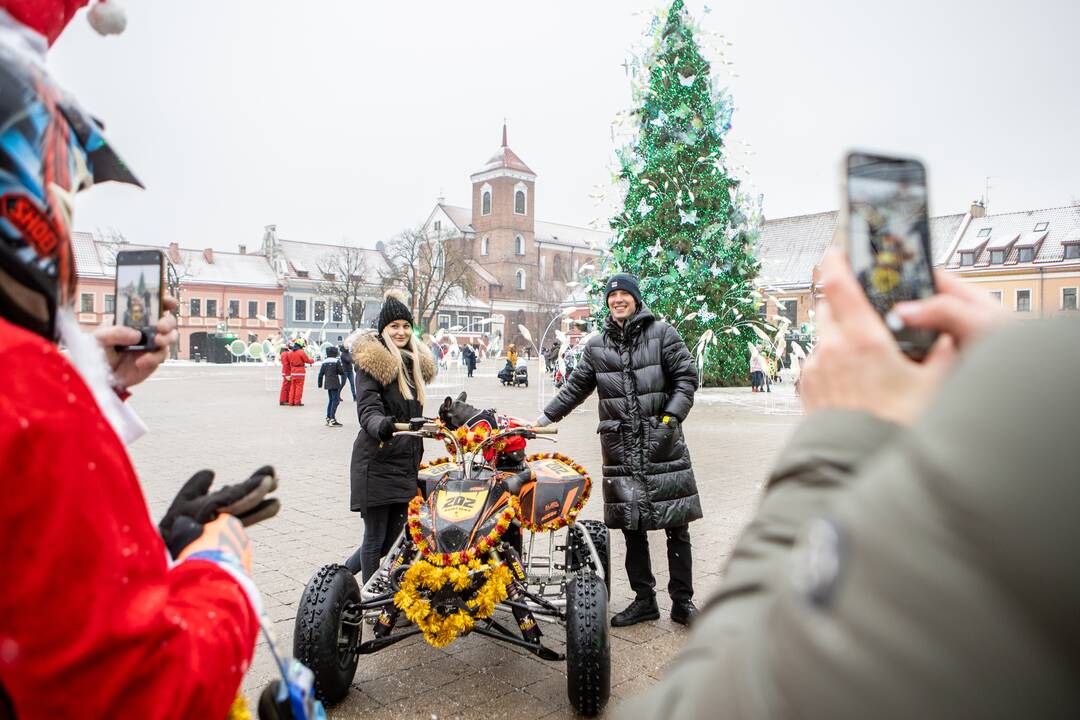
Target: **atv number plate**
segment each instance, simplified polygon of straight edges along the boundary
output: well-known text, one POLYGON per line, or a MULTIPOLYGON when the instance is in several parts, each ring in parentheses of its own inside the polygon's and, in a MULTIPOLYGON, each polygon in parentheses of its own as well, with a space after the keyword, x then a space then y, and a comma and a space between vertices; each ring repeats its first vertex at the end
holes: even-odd
POLYGON ((461 522, 474 516, 483 509, 487 493, 486 489, 462 492, 454 492, 448 491, 440 492, 436 501, 436 512, 439 517, 454 522, 461 522))

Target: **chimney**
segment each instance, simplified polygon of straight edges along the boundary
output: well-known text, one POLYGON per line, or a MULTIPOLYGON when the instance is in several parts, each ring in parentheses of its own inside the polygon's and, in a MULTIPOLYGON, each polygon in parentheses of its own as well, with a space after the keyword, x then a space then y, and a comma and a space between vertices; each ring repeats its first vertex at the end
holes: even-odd
POLYGON ((983 218, 986 214, 986 210, 985 206, 981 200, 977 200, 972 203, 969 212, 972 218, 983 218))
POLYGON ((203 252, 204 260, 209 264, 213 264, 214 261, 213 256, 213 252, 212 248, 206 248, 203 252))
POLYGON ((245 244, 239 244, 239 254, 244 255, 248 254, 247 253, 246 246, 245 244))
POLYGON ((182 260, 180 255, 178 243, 176 242, 171 242, 168 247, 167 252, 167 256, 171 263, 178 265, 182 260))

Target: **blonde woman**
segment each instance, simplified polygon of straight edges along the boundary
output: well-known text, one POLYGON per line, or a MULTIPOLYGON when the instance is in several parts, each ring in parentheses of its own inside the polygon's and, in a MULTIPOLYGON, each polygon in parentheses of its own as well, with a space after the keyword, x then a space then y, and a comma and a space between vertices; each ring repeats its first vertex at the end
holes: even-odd
POLYGON ((394 425, 423 415, 424 387, 435 376, 436 368, 432 353, 413 335, 413 317, 402 296, 395 291, 388 291, 381 309, 375 333, 364 332, 352 340, 352 354, 356 369, 357 408, 360 430, 354 442, 351 463, 351 510, 361 513, 364 523, 364 542, 345 564, 354 574, 360 573, 364 584, 374 574, 382 557, 386 554, 405 524, 407 504, 417 493, 417 476, 423 449, 422 440, 412 437, 394 437, 394 425))

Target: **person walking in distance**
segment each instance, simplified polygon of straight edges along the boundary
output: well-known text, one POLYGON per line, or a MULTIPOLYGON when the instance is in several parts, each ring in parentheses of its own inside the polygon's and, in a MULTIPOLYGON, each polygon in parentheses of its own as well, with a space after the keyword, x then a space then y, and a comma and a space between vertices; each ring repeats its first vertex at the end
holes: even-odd
POLYGON ((352 356, 351 352, 346 344, 342 343, 338 348, 340 362, 349 386, 351 396, 354 401, 356 400, 355 381, 355 375, 352 356))
POLYGON ((476 354, 471 345, 465 344, 462 349, 463 359, 467 369, 467 376, 471 379, 474 375, 476 364, 476 354))
POLYGON ((328 397, 326 423, 327 427, 342 427, 336 418, 336 411, 340 402, 340 397, 345 375, 336 347, 328 347, 326 351, 327 357, 321 365, 318 377, 318 387, 327 389, 328 397))
POLYGON ((283 343, 280 354, 281 371, 282 377, 281 389, 279 395, 279 406, 285 406, 290 404, 291 361, 290 356, 291 351, 287 343, 283 343))
POLYGON ((352 511, 361 513, 364 523, 363 543, 345 563, 354 574, 360 573, 364 584, 375 573, 381 559, 389 550, 405 524, 408 502, 417 494, 417 476, 424 446, 418 437, 395 436, 395 423, 406 422, 422 416, 426 384, 434 378, 436 371, 435 359, 428 347, 416 339, 413 333, 413 317, 402 295, 391 290, 386 296, 377 321, 377 332, 364 332, 354 336, 351 342, 358 390, 357 411, 360 428, 353 445, 350 473, 352 511))
POLYGON ((302 341, 297 340, 289 354, 291 371, 290 388, 290 399, 289 404, 293 406, 303 406, 303 393, 306 376, 306 365, 313 364, 313 360, 303 348, 302 341))
POLYGON ((612 617, 612 626, 625 626, 660 618, 649 554, 647 531, 662 529, 666 532, 672 621, 689 625, 697 611, 693 602, 692 563, 689 523, 703 516, 682 425, 693 404, 698 381, 696 368, 689 350, 675 329, 656 319, 643 304, 636 276, 616 273, 606 282, 606 302, 610 312, 603 333, 589 340, 572 375, 536 422, 539 427, 563 419, 596 389, 599 396, 599 426, 603 463, 604 520, 608 527, 622 530, 626 543, 626 572, 636 597, 630 606, 612 617))

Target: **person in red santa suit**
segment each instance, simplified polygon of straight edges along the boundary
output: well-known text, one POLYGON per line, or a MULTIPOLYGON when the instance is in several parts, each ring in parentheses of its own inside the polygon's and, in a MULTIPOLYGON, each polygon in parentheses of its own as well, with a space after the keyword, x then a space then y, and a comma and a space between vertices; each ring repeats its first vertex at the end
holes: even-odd
POLYGON ((283 344, 280 356, 282 378, 282 382, 279 397, 279 406, 290 405, 291 372, 291 351, 288 344, 283 344))
POLYGON ((157 324, 156 350, 117 352, 115 347, 136 343, 140 333, 127 327, 106 327, 95 337, 81 333, 72 308, 76 277, 70 233, 71 201, 75 192, 103 180, 139 183, 102 137, 99 125, 52 82, 45 69, 44 52, 86 0, 0 0, 0 197, 0 361, 6 382, 0 401, 0 463, 13 472, 0 503, 0 557, 5 589, 0 595, 0 718, 226 718, 251 657, 259 625, 260 601, 252 581, 250 544, 242 527, 277 513, 279 501, 266 497, 278 484, 271 467, 261 468, 247 481, 210 492, 213 473, 203 470, 186 482, 156 529, 125 447, 145 429, 124 401, 129 390, 157 369, 177 336, 174 319, 168 311, 157 324))
POLYGON ((293 349, 290 353, 291 378, 290 383, 290 399, 289 404, 293 406, 303 406, 303 393, 306 376, 306 366, 314 363, 313 359, 306 352, 303 347, 302 341, 298 341, 293 345, 293 349))

